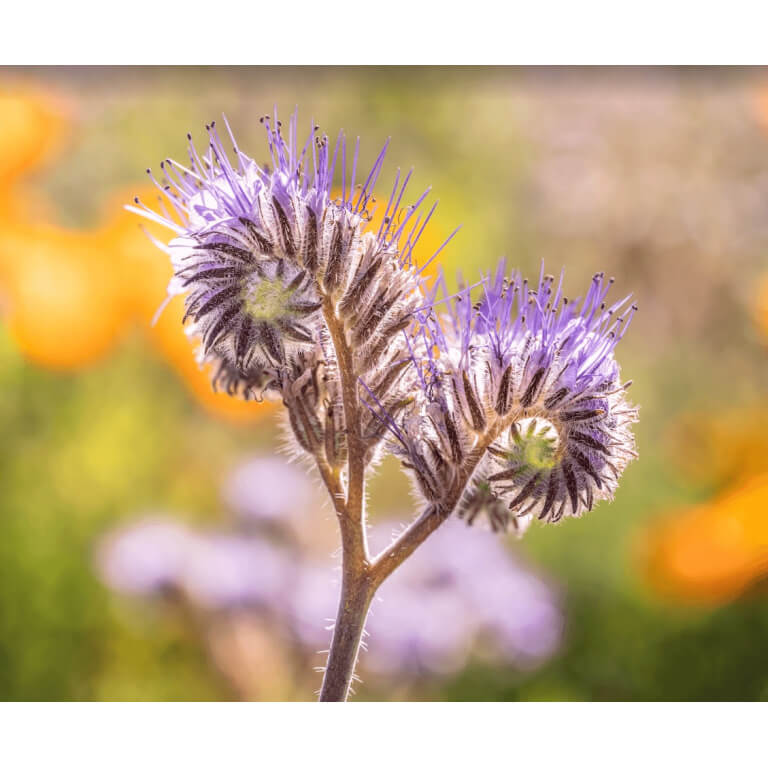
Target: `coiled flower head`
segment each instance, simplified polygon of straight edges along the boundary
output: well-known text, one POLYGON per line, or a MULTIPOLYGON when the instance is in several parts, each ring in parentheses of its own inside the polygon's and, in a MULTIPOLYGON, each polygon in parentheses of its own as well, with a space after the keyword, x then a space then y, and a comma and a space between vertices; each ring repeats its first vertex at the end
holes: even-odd
MULTIPOLYGON (((439 505, 471 477, 457 510, 471 521, 483 511, 495 529, 525 525, 533 516, 554 523, 566 515, 578 516, 600 499, 611 498, 627 462, 636 455, 630 426, 636 419, 636 410, 628 404, 614 352, 636 309, 628 297, 608 306, 605 300, 612 281, 596 273, 582 301, 568 301, 561 283, 542 271, 535 287, 515 272, 509 277, 503 261, 495 272, 484 277, 475 292, 468 286, 424 311, 410 347, 410 359, 418 375, 421 390, 406 413, 397 419, 378 409, 394 437, 393 448, 413 471, 420 489, 429 501, 439 505)), ((445 287, 442 279, 433 298, 445 287)))
MULTIPOLYGON (((159 214, 137 200, 131 210, 172 229, 177 236, 167 245, 156 243, 170 254, 175 272, 168 295, 186 294, 187 333, 200 341, 200 361, 215 363, 214 383, 232 394, 253 398, 277 389, 282 395, 311 367, 335 365, 323 315, 324 309, 339 317, 349 334, 357 368, 386 399, 391 383, 381 358, 394 359, 401 343, 399 334, 411 321, 410 311, 423 302, 420 272, 413 263, 413 250, 434 207, 424 219, 417 213, 429 189, 411 207, 400 207, 410 174, 401 181, 399 172, 380 228, 367 232, 374 185, 382 167, 386 144, 363 183, 356 186, 359 141, 355 148, 348 176, 346 140, 341 134, 333 150, 315 126, 303 146, 297 142, 296 114, 290 121, 287 138, 277 117, 263 119, 272 164, 263 166, 241 152, 227 124, 226 129, 233 146, 235 162, 230 159, 214 123, 208 126, 209 147, 199 155, 190 135, 188 168, 169 159, 161 163, 162 179, 151 177, 163 195, 159 214), (341 194, 332 200, 332 183, 341 166, 341 194)), ((314 414, 322 421, 326 414, 314 414)))

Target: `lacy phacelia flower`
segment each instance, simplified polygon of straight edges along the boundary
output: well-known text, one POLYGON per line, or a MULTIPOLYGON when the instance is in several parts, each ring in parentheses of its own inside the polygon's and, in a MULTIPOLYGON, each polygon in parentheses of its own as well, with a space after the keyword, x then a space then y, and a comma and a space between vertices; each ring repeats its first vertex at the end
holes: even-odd
POLYGON ((611 498, 624 467, 636 455, 630 426, 636 419, 636 410, 628 404, 613 353, 637 308, 626 298, 607 307, 605 301, 611 282, 596 274, 583 301, 570 301, 563 294, 562 282, 542 273, 535 287, 516 273, 509 279, 503 262, 495 273, 484 278, 474 303, 470 286, 421 313, 420 325, 409 350, 421 387, 409 408, 396 417, 377 404, 373 406, 394 436, 393 449, 413 471, 417 484, 426 499, 439 507, 470 472, 472 479, 457 508, 470 522, 481 512, 487 514, 493 528, 520 527, 535 517, 550 522, 591 509, 597 499, 611 498), (442 316, 435 310, 441 306, 446 308, 442 316))
POLYGON ((186 317, 189 334, 200 340, 200 359, 217 365, 213 382, 231 393, 260 398, 263 394, 278 393, 289 407, 292 428, 301 447, 314 454, 324 445, 332 465, 343 454, 341 412, 335 378, 335 348, 329 338, 329 317, 346 334, 353 359, 349 362, 381 399, 392 405, 403 398, 395 386, 401 377, 392 373, 392 363, 403 356, 402 332, 412 320, 412 311, 423 304, 421 272, 413 263, 413 249, 432 211, 424 217, 417 213, 427 193, 406 209, 400 205, 411 174, 401 181, 399 171, 381 226, 367 230, 374 186, 382 166, 386 144, 363 183, 356 186, 359 142, 352 156, 349 176, 345 138, 341 134, 332 152, 326 136, 319 136, 315 127, 304 145, 298 145, 295 114, 286 137, 278 119, 263 118, 272 165, 263 167, 240 151, 230 131, 236 162, 231 163, 214 124, 208 126, 209 149, 201 156, 189 136, 189 168, 168 160, 161 163, 162 181, 155 181, 173 210, 156 213, 137 201, 133 211, 169 227, 177 234, 166 248, 176 269, 168 294, 186 294, 186 317), (341 169, 340 195, 332 200, 333 173, 341 169))
MULTIPOLYGON (((312 512, 317 502, 306 474, 278 459, 253 458, 237 467, 224 485, 224 496, 237 512, 232 529, 213 531, 199 530, 168 518, 147 518, 112 531, 98 546, 96 567, 106 584, 120 593, 180 599, 202 615, 198 627, 210 630, 224 617, 264 617, 278 641, 308 656, 327 646, 335 606, 338 575, 327 561, 323 532, 312 512), (308 533, 303 540, 296 536, 297 523, 308 533)), ((481 531, 467 531, 459 521, 449 521, 424 546, 424 556, 403 565, 382 589, 371 610, 369 650, 362 656, 366 670, 407 678, 416 675, 445 674, 457 672, 481 647, 492 660, 527 670, 541 664, 555 652, 562 636, 563 618, 558 592, 505 547, 499 539, 481 531)), ((382 523, 374 531, 375 542, 383 545, 391 536, 391 526, 382 523)))
POLYGON ((591 509, 596 499, 611 497, 624 466, 635 453, 630 426, 637 413, 627 404, 613 352, 636 310, 624 300, 606 308, 607 282, 597 274, 583 302, 569 302, 543 271, 535 290, 517 275, 507 279, 505 265, 481 281, 479 300, 473 303, 471 287, 437 301, 443 278, 428 292, 421 276, 442 247, 418 267, 412 252, 434 210, 418 214, 426 192, 409 206, 401 206, 411 173, 401 181, 399 170, 379 227, 371 225, 372 192, 382 166, 386 144, 362 185, 355 187, 358 147, 353 154, 348 178, 346 142, 341 134, 332 154, 326 137, 312 133, 300 149, 294 115, 286 139, 276 118, 263 118, 272 164, 263 167, 242 153, 227 126, 236 161, 233 165, 212 123, 207 152, 199 156, 190 137, 189 168, 164 160, 162 183, 153 179, 174 211, 157 213, 139 203, 130 210, 171 228, 177 235, 166 248, 175 269, 168 295, 186 294, 185 316, 190 334, 200 340, 200 362, 217 365, 213 381, 230 393, 258 399, 272 393, 283 400, 292 439, 315 467, 332 500, 342 539, 342 595, 319 700, 346 700, 370 601, 383 582, 455 512, 471 521, 483 513, 495 529, 520 528, 535 515, 550 522, 591 509), (377 555, 369 554, 366 519, 366 474, 388 446, 412 472, 428 507, 377 555), (341 169, 340 195, 331 193, 335 170, 341 169))

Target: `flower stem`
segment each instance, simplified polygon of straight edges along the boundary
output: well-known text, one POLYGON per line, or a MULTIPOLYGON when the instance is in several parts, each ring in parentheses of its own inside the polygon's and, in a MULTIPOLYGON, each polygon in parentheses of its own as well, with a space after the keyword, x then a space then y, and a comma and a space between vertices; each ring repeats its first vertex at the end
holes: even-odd
POLYGON ((331 339, 335 349, 341 384, 348 452, 345 488, 340 475, 318 458, 318 468, 334 503, 342 541, 342 587, 337 617, 322 686, 320 701, 345 701, 348 696, 367 614, 375 588, 370 578, 365 523, 365 492, 366 448, 362 435, 358 397, 358 383, 353 356, 342 321, 337 317, 333 302, 329 296, 323 302, 323 311, 331 339))
POLYGON ((368 553, 364 508, 365 464, 360 432, 356 392, 351 384, 349 351, 344 336, 329 314, 328 322, 339 356, 339 366, 345 386, 344 391, 345 414, 352 414, 347 423, 349 448, 348 467, 350 482, 346 495, 338 474, 319 459, 318 468, 335 506, 342 540, 342 588, 334 631, 319 701, 346 701, 348 696, 370 603, 379 586, 451 515, 487 448, 517 416, 512 414, 491 425, 479 441, 448 489, 441 504, 431 505, 396 539, 377 556, 371 559, 368 553))
POLYGON ((345 571, 335 627, 319 701, 338 702, 346 701, 359 651, 364 625, 375 589, 365 575, 354 575, 345 571))

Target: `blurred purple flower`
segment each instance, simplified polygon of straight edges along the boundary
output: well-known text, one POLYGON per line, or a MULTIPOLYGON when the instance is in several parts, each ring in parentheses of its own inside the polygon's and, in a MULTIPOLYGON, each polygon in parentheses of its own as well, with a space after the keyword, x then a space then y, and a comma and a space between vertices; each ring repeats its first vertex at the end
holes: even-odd
POLYGON ((552 655, 559 644, 563 621, 555 591, 507 550, 502 542, 489 531, 469 529, 462 522, 450 520, 423 545, 421 556, 406 562, 380 590, 379 598, 373 605, 367 627, 369 634, 369 667, 393 675, 400 669, 412 672, 446 673, 455 671, 464 665, 470 652, 479 642, 486 641, 497 658, 520 667, 532 667, 552 655))
POLYGON ((97 554, 97 569, 106 584, 117 591, 142 595, 161 592, 177 585, 189 555, 195 535, 184 526, 168 518, 156 518, 144 519, 138 523, 120 528, 112 532, 99 546, 97 554))
POLYGON ((276 523, 303 518, 314 498, 314 489, 308 474, 294 465, 278 458, 268 458, 254 457, 238 465, 226 480, 222 492, 223 501, 242 519, 248 521, 276 523))
MULTIPOLYGON (((507 550, 501 540, 489 532, 470 528, 458 520, 449 520, 423 546, 423 555, 406 562, 383 586, 372 607, 367 625, 369 650, 360 659, 368 671, 390 675, 447 674, 459 670, 481 646, 495 660, 530 669, 554 654, 559 644, 563 621, 557 593, 507 550)), ((171 590, 185 596, 192 604, 206 610, 265 611, 309 654, 327 648, 338 597, 338 573, 295 538, 291 547, 279 545, 255 533, 197 532, 177 523, 154 518, 117 530, 104 541, 98 552, 98 567, 104 581, 117 591, 149 596, 171 590)), ((312 520, 305 499, 312 491, 294 479, 292 468, 276 459, 250 459, 234 472, 223 494, 242 513, 254 512, 279 525, 290 526, 291 518, 312 520), (247 493, 246 483, 260 477, 270 490, 261 500, 256 493, 247 493), (278 490, 286 489, 285 504, 278 490), (301 506, 291 508, 290 498, 301 506)), ((374 544, 386 545, 390 528, 380 525, 371 537, 374 544)))
POLYGON ((288 554, 271 543, 256 538, 216 533, 212 534, 201 534, 183 575, 183 587, 192 599, 210 608, 222 608, 226 609, 256 607, 279 611, 292 565, 288 554))
POLYGON ((272 544, 257 538, 215 533, 209 534, 192 531, 172 521, 151 518, 115 531, 100 546, 97 557, 97 567, 105 583, 116 591, 145 596, 158 595, 170 590, 181 592, 193 602, 207 608, 222 609, 255 606, 273 608, 286 584, 290 561, 286 554, 272 544))
POLYGON ((331 638, 331 629, 335 620, 338 598, 339 574, 337 570, 311 562, 303 562, 297 573, 289 600, 286 604, 286 620, 298 641, 312 652, 327 649, 331 638))

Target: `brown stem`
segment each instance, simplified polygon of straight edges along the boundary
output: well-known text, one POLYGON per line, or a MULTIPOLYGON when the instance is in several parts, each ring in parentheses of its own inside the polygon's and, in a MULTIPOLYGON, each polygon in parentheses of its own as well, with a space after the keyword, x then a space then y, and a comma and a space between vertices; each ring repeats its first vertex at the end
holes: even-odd
POLYGON ((446 514, 436 507, 430 506, 393 542, 377 556, 373 560, 371 564, 371 577, 375 589, 424 542, 450 515, 452 508, 446 514))
POLYGON ((357 377, 352 352, 348 345, 342 321, 337 317, 331 300, 327 297, 323 306, 324 317, 335 349, 341 384, 348 452, 346 494, 337 473, 318 462, 323 479, 333 497, 342 541, 342 587, 337 617, 319 701, 346 701, 353 675, 368 609, 375 590, 370 581, 368 552, 364 518, 365 446, 361 432, 357 377))
POLYGON ((364 626, 371 600, 375 591, 367 577, 355 576, 344 572, 341 595, 332 643, 326 668, 320 698, 321 702, 344 702, 347 698, 357 659, 364 626))
POLYGON ((334 632, 322 686, 320 701, 346 701, 359 650, 360 642, 369 605, 375 590, 370 583, 367 557, 361 556, 366 550, 364 529, 362 525, 362 515, 356 519, 348 514, 348 507, 338 473, 333 471, 322 461, 318 460, 318 469, 333 501, 337 516, 342 540, 342 587, 334 632))
POLYGON ((339 517, 342 539, 349 538, 349 549, 343 553, 357 564, 368 562, 367 543, 364 528, 364 484, 366 464, 365 453, 366 447, 362 438, 358 390, 358 379, 354 366, 353 354, 347 342, 343 322, 336 315, 331 298, 325 298, 323 305, 323 313, 336 354, 341 386, 348 455, 347 462, 347 482, 345 506, 345 513, 339 517))

